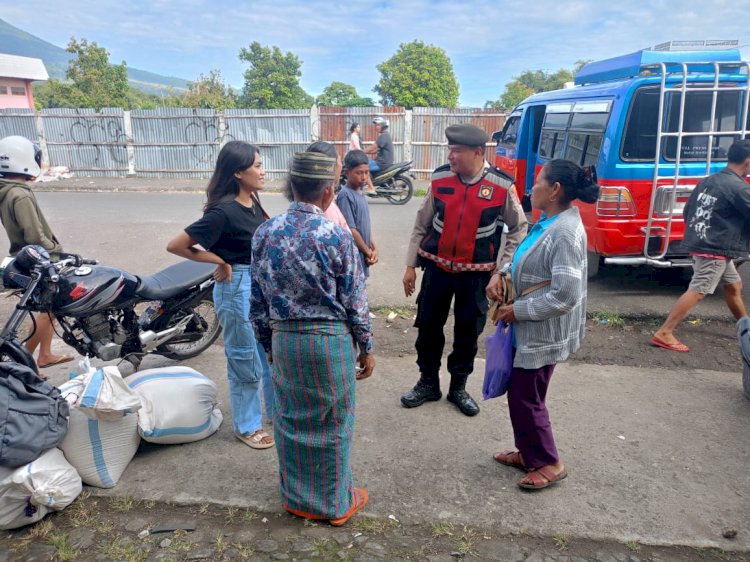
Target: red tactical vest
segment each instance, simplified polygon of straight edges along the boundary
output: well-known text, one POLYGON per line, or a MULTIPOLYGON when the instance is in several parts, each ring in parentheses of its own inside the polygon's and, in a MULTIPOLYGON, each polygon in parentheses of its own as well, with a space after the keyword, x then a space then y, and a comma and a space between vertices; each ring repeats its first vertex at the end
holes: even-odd
POLYGON ((495 267, 503 229, 503 209, 509 189, 513 186, 513 178, 491 166, 479 181, 470 185, 464 184, 457 175, 451 172, 448 164, 434 170, 431 181, 431 190, 436 210, 431 226, 421 243, 418 252, 421 258, 433 261, 442 269, 449 272, 492 271, 495 267))

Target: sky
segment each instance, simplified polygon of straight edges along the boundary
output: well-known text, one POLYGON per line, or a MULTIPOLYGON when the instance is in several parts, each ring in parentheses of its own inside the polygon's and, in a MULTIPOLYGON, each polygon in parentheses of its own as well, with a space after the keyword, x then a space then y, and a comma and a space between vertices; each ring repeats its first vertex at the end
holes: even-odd
POLYGON ((402 43, 418 40, 443 48, 450 58, 460 87, 460 106, 479 107, 500 96, 506 83, 527 69, 553 72, 560 68, 572 68, 576 60, 608 58, 671 40, 702 39, 739 39, 745 60, 750 59, 750 0, 616 0, 513 0, 492 2, 484 0, 366 0, 362 1, 274 0, 146 0, 86 0, 0 0, 0 16, 11 24, 63 48, 71 37, 95 41, 109 51, 111 61, 154 72, 191 80, 218 68, 227 84, 241 89, 246 63, 239 62, 238 51, 254 41, 296 54, 302 62, 301 87, 315 96, 334 80, 354 85, 360 96, 378 98, 372 89, 381 77, 376 66, 390 58, 402 43))

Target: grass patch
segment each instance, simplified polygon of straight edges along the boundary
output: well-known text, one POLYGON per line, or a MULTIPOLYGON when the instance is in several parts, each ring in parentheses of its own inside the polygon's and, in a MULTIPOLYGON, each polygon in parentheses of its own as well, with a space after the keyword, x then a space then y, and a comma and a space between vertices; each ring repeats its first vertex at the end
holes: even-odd
POLYGON ((360 517, 352 521, 351 526, 352 531, 357 532, 373 534, 377 534, 382 533, 398 525, 396 521, 389 519, 383 519, 360 517))
POLYGON ((413 195, 417 197, 425 197, 429 191, 425 188, 415 188, 413 191, 413 195))
POLYGON ((438 523, 431 523, 431 530, 432 536, 436 538, 440 537, 449 536, 453 536, 454 526, 451 522, 442 522, 438 523))
POLYGON ((636 541, 632 540, 626 543, 626 547, 633 552, 638 552, 641 548, 639 544, 636 541))
POLYGON ((259 515, 254 511, 250 509, 245 509, 242 517, 245 522, 250 522, 256 519, 258 519, 259 515))
POLYGON ((156 500, 146 500, 142 502, 142 504, 145 509, 149 509, 149 510, 154 508, 156 504, 156 500))
POLYGON ((227 523, 234 523, 235 520, 239 511, 239 508, 235 506, 229 506, 226 512, 225 519, 227 523))
POLYGON ((99 552, 112 560, 121 560, 125 562, 144 562, 149 555, 141 549, 139 545, 123 541, 118 537, 111 542, 100 547, 99 552))
POLYGON ((231 545, 239 552, 240 558, 245 559, 252 557, 256 553, 249 546, 238 543, 231 545))
POLYGON ((56 558, 57 562, 72 562, 76 560, 78 555, 78 550, 68 543, 68 534, 60 532, 51 532, 48 536, 46 542, 57 548, 56 558))
POLYGON ((92 526, 95 521, 97 515, 96 510, 96 501, 88 502, 91 493, 88 491, 83 491, 69 507, 65 511, 70 521, 75 527, 92 526))
POLYGON ((210 504, 206 502, 199 505, 198 512, 200 514, 207 514, 209 510, 210 506, 210 504))
POLYGON ((466 556, 472 554, 474 551, 476 546, 476 542, 478 538, 478 533, 474 530, 467 526, 464 526, 462 533, 458 540, 458 544, 457 548, 460 553, 466 556))
POLYGON ((11 548, 14 551, 18 551, 25 550, 31 543, 42 542, 49 542, 50 537, 55 530, 55 526, 51 519, 46 518, 31 526, 27 534, 20 538, 13 541, 11 548))
POLYGON ((114 497, 110 499, 109 504, 112 509, 116 511, 123 512, 129 512, 135 505, 135 499, 131 496, 122 496, 120 497, 114 497))
POLYGON ((556 534, 553 538, 554 544, 557 549, 561 551, 566 550, 570 542, 569 536, 564 534, 556 534))
POLYGON ((223 533, 219 533, 216 538, 215 543, 215 550, 218 555, 222 555, 230 546, 224 537, 223 533))
POLYGON ((608 327, 612 327, 621 328, 625 326, 625 322, 623 318, 620 314, 616 312, 604 311, 600 311, 594 313, 592 317, 593 320, 600 324, 604 324, 608 327))

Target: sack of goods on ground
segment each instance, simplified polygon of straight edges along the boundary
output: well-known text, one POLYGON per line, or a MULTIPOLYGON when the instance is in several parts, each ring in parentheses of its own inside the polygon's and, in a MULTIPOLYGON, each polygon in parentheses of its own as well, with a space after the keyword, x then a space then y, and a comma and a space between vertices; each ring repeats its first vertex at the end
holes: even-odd
POLYGON ((70 505, 82 491, 82 484, 103 488, 114 487, 137 452, 142 438, 150 443, 165 444, 188 443, 204 439, 217 431, 223 420, 217 401, 217 386, 208 377, 190 368, 179 366, 140 371, 124 379, 116 367, 110 366, 94 369, 86 358, 81 363, 81 372, 57 388, 39 378, 32 370, 14 363, 0 363, 0 416, 3 428, 0 438, 0 530, 14 529, 39 521, 50 511, 61 510, 70 505))

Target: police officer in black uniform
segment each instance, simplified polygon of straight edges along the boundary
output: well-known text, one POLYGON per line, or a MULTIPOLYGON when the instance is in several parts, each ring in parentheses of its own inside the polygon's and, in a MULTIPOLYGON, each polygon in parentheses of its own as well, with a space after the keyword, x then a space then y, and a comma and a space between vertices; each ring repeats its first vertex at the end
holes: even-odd
POLYGON ((451 380, 447 397, 464 415, 473 416, 479 412, 478 405, 465 389, 466 380, 473 370, 478 338, 485 326, 488 305, 484 290, 497 266, 503 226, 507 225, 509 230, 499 264, 510 261, 517 246, 526 234, 527 222, 516 193, 512 177, 488 164, 484 157, 485 146, 489 139, 487 133, 475 125, 463 124, 449 126, 445 132, 449 146, 449 164, 437 168, 432 174, 430 190, 417 214, 407 256, 407 266, 403 281, 406 297, 414 293, 417 265, 424 269, 421 287, 417 298, 418 311, 415 325, 418 329, 416 347, 420 378, 415 387, 401 397, 402 405, 410 408, 441 399, 439 372, 445 340, 443 330, 453 300, 455 321, 453 350, 448 357, 447 365, 451 380))

